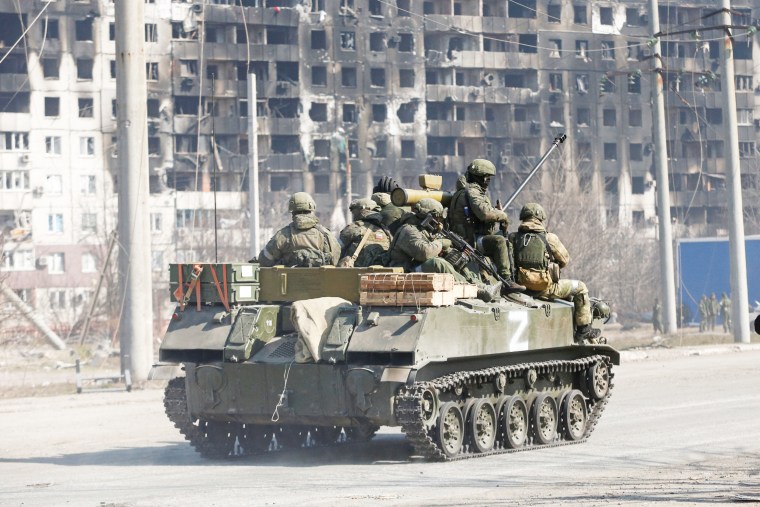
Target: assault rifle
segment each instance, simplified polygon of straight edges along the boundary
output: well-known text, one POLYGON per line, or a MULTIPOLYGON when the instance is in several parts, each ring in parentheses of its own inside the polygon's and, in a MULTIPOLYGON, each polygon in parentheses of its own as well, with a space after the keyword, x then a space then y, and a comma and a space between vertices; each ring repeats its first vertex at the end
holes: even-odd
POLYGON ((458 270, 467 264, 472 260, 476 261, 478 265, 497 280, 502 283, 504 287, 508 286, 510 282, 502 277, 496 270, 488 258, 480 254, 463 238, 449 229, 444 227, 443 223, 434 218, 430 213, 421 222, 421 227, 434 234, 438 234, 451 241, 452 248, 462 255, 457 259, 446 258, 458 270))

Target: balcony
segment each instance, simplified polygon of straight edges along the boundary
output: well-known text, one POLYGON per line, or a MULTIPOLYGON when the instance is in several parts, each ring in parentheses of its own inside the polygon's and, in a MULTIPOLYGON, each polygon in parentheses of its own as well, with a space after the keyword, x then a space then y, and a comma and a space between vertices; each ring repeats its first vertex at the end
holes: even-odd
POLYGON ((481 138, 484 134, 484 126, 483 122, 477 121, 459 121, 437 120, 427 120, 427 135, 437 137, 455 137, 459 138, 474 137, 481 138))

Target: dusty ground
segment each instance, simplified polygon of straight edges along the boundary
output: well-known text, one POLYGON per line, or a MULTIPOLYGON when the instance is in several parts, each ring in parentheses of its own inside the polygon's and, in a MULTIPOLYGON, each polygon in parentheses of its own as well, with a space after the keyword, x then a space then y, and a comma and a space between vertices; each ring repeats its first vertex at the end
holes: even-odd
MULTIPOLYGON (((22 342, 7 341, 0 344, 0 398, 47 396, 76 393, 76 383, 75 360, 79 357, 82 365, 82 377, 101 377, 118 375, 120 370, 118 351, 105 342, 94 345, 79 346, 74 344, 70 350, 56 351, 45 342, 26 341, 22 342)), ((606 325, 604 333, 610 344, 619 350, 636 350, 663 349, 688 346, 733 343, 731 335, 721 333, 700 333, 696 327, 683 328, 673 335, 655 335, 649 323, 633 324, 627 324, 624 329, 620 324, 606 325)), ((84 388, 123 388, 124 384, 114 384, 108 381, 95 382, 90 381, 84 384, 84 388)), ((140 387, 162 387, 164 383, 154 382, 140 387)), ((760 343, 760 335, 752 333, 752 343, 760 343)))

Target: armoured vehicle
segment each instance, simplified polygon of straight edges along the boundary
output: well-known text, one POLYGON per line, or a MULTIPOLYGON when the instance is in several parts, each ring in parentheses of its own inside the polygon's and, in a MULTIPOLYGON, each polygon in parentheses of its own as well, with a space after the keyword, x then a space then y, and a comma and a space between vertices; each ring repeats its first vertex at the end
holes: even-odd
MULTIPOLYGON (((540 301, 524 294, 513 294, 487 303, 475 297, 474 286, 454 284, 451 275, 397 272, 397 268, 266 268, 246 263, 215 265, 171 265, 173 288, 178 305, 161 345, 156 371, 181 364, 184 373, 168 381, 164 404, 169 419, 202 456, 215 459, 296 448, 340 444, 371 439, 380 426, 399 426, 413 447, 413 454, 431 460, 450 460, 585 441, 594 428, 611 394, 613 365, 619 364, 619 354, 607 345, 574 343, 572 303, 540 301)), ((610 309, 596 302, 594 316, 604 318, 610 309)))

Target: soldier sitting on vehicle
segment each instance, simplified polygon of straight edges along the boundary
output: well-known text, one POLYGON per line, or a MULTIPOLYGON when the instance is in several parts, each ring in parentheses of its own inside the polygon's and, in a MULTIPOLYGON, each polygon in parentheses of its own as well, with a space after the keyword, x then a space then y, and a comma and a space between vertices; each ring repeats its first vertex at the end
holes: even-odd
POLYGON ((392 204, 390 194, 383 192, 374 192, 371 197, 372 200, 379 205, 382 218, 382 224, 393 234, 398 231, 399 224, 399 220, 404 213, 403 209, 392 204))
POLYGON ((495 166, 490 161, 483 159, 474 159, 467 168, 466 182, 463 186, 459 183, 457 192, 453 195, 449 207, 448 220, 452 231, 463 238, 478 251, 484 254, 492 260, 498 273, 505 281, 504 292, 517 292, 524 291, 525 287, 512 281, 508 245, 505 235, 497 234, 500 224, 506 232, 508 217, 505 212, 492 206, 486 191, 492 178, 495 174, 495 166))
POLYGON ((297 192, 292 195, 289 201, 289 210, 292 215, 292 222, 275 233, 257 258, 261 266, 268 267, 278 265, 284 265, 290 267, 315 267, 325 265, 336 265, 340 255, 340 246, 329 230, 321 225, 315 213, 316 205, 311 196, 305 192, 297 192))
POLYGON ((562 299, 574 302, 575 341, 597 343, 601 333, 599 329, 591 327, 592 317, 587 287, 580 280, 560 279, 560 269, 566 266, 570 260, 569 253, 556 235, 546 231, 545 225, 546 215, 544 209, 537 202, 524 205, 520 213, 521 223, 517 232, 511 235, 514 247, 514 259, 517 272, 517 281, 524 285, 538 297, 549 300, 562 299))
POLYGON ((348 225, 340 232, 339 241, 342 245, 341 258, 338 263, 338 267, 366 267, 372 265, 381 265, 387 262, 387 253, 392 238, 390 233, 382 222, 382 216, 379 212, 381 207, 371 199, 359 199, 352 202, 349 208, 355 221, 348 225))

